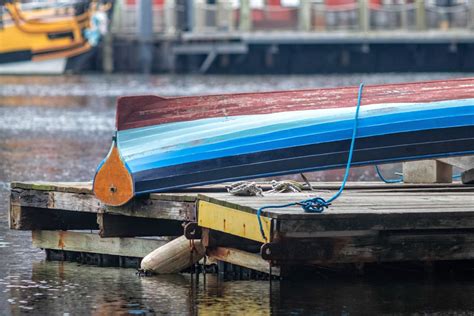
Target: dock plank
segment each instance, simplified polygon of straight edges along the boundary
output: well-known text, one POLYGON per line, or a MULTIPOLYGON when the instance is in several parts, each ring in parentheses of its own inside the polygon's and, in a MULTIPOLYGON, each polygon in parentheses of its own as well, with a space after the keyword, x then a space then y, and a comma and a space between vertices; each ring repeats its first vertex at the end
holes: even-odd
POLYGON ((33 246, 38 248, 81 252, 105 254, 132 257, 137 257, 142 258, 152 251, 168 242, 167 240, 163 240, 142 238, 101 238, 98 234, 90 233, 67 231, 50 231, 36 230, 32 232, 33 246))

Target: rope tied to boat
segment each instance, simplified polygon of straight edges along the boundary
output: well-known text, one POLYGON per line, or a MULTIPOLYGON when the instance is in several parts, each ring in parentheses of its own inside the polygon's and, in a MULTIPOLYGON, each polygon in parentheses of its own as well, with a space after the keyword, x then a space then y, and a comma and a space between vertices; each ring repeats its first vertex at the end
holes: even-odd
POLYGON ((305 212, 312 213, 321 213, 330 206, 332 202, 336 200, 342 193, 346 185, 350 170, 357 133, 360 109, 364 84, 362 82, 359 86, 357 101, 352 132, 351 142, 344 177, 341 185, 339 189, 332 197, 327 200, 321 197, 316 197, 298 202, 291 203, 280 205, 270 205, 261 207, 257 211, 257 216, 260 232, 264 240, 267 241, 267 238, 265 234, 261 218, 262 211, 266 209, 283 208, 294 206, 298 205, 302 207, 305 212))

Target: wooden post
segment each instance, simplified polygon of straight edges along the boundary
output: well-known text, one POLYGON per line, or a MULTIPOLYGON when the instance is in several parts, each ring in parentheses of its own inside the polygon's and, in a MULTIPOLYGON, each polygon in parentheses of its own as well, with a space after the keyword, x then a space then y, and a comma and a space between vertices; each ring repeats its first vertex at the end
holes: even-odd
POLYGON ((185 236, 181 236, 166 244, 156 249, 143 258, 141 265, 141 270, 152 272, 159 274, 165 274, 178 273, 194 264, 204 257, 205 253, 205 249, 200 240, 188 240, 185 236))
POLYGON ((233 12, 232 7, 230 2, 225 0, 221 0, 216 2, 216 24, 217 30, 221 30, 232 31, 234 27, 233 14, 233 12))
POLYGON ((174 34, 176 31, 176 5, 175 0, 165 0, 164 7, 163 5, 164 11, 163 15, 164 19, 164 23, 165 33, 170 34, 174 34))
POLYGON ((402 11, 400 12, 401 26, 402 29, 407 29, 408 23, 408 19, 407 12, 406 8, 407 2, 408 1, 404 0, 402 2, 402 4, 404 7, 402 11))
POLYGON ((311 4, 310 0, 300 0, 300 2, 298 14, 298 20, 299 24, 298 27, 300 31, 310 31, 311 29, 311 17, 312 15, 311 4))
POLYGON ((246 32, 251 31, 252 27, 251 10, 250 4, 250 0, 240 0, 240 16, 239 27, 240 31, 246 32))
POLYGON ((470 8, 469 6, 470 13, 469 11, 470 15, 470 24, 467 26, 472 30, 474 30, 474 1, 470 1, 469 4, 470 2, 470 8))
POLYGON ((152 68, 153 54, 153 23, 152 0, 138 0, 137 20, 138 22, 137 26, 139 47, 139 67, 142 73, 150 73, 152 68))
POLYGON ((370 10, 368 0, 359 0, 359 19, 360 31, 364 32, 368 32, 370 29, 370 10))
POLYGON ((102 61, 102 67, 104 72, 109 74, 113 72, 114 68, 114 63, 113 59, 114 59, 113 53, 114 55, 113 42, 113 35, 110 29, 104 37, 103 42, 103 47, 102 54, 103 52, 102 61))
POLYGON ((193 32, 201 32, 205 29, 206 25, 206 14, 207 16, 206 7, 206 3, 203 2, 199 0, 194 1, 194 20, 193 18, 194 23, 193 28, 193 32))
POLYGON ((194 14, 195 8, 195 1, 193 0, 184 0, 185 4, 185 30, 189 32, 193 32, 195 23, 194 19, 195 17, 195 12, 194 14))
POLYGON ((421 31, 426 29, 426 20, 425 1, 423 0, 416 0, 416 6, 417 4, 416 11, 416 20, 417 30, 421 31))
POLYGON ((452 183, 452 166, 442 162, 435 160, 425 160, 421 161, 407 162, 403 163, 403 174, 405 183, 452 183))

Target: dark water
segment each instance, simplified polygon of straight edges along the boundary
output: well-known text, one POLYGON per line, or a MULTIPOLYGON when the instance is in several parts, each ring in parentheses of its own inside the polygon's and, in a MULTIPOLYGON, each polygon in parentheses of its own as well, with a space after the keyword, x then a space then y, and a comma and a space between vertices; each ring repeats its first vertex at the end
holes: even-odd
MULTIPOLYGON (((474 282, 471 277, 433 279, 411 275, 406 278, 391 277, 389 269, 382 278, 346 279, 319 278, 315 281, 281 282, 255 281, 222 282, 211 276, 197 280, 188 275, 177 275, 143 278, 138 278, 133 269, 105 268, 83 266, 73 263, 46 262, 42 251, 32 248, 30 233, 7 230, 7 213, 9 182, 27 180, 68 181, 90 181, 97 165, 108 149, 114 125, 114 99, 120 95, 142 94, 179 95, 303 88, 357 84, 362 81, 368 83, 380 83, 458 77, 456 74, 416 74, 394 75, 379 75, 254 77, 190 76, 75 76, 53 77, 0 77, 0 315, 21 313, 66 315, 157 314, 309 314, 332 315, 403 314, 451 314, 466 315, 474 313, 474 282)), ((353 180, 373 180, 373 170, 359 168, 352 173, 353 180)), ((313 179, 339 179, 340 173, 312 174, 313 179)))

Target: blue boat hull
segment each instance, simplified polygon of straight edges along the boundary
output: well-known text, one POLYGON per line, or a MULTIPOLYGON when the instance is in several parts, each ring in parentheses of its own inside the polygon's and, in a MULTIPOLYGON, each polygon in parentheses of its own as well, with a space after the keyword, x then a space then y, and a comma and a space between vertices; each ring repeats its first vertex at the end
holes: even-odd
MULTIPOLYGON (((346 165, 352 132, 354 107, 293 111, 254 115, 243 115, 207 118, 189 121, 183 121, 118 130, 113 147, 130 176, 132 196, 148 193, 173 190, 200 185, 245 179, 341 168, 346 165)), ((474 98, 418 103, 370 104, 361 108, 352 165, 356 166, 460 155, 474 154, 474 98)), ((98 169, 99 174, 102 164, 98 169)))

